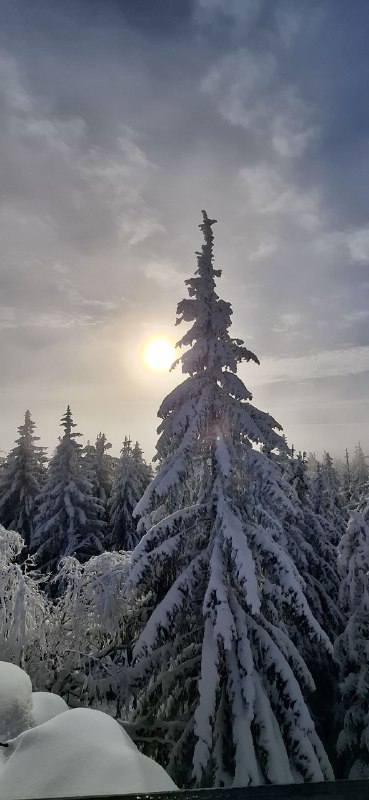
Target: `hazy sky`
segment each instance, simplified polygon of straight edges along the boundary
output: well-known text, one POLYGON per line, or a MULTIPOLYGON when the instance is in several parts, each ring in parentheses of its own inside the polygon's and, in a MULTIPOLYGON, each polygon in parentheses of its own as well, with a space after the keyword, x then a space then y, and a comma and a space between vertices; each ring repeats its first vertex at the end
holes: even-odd
POLYGON ((218 294, 233 303, 234 330, 259 357, 262 366, 246 366, 240 371, 258 406, 272 413, 283 426, 290 444, 320 453, 326 448, 336 455, 359 440, 368 452, 369 328, 369 49, 369 6, 365 0, 194 0, 0 0, 0 320, 1 336, 0 449, 10 449, 26 408, 30 409, 43 443, 53 449, 59 434, 59 422, 68 402, 85 440, 103 429, 117 454, 126 433, 139 440, 149 459, 155 450, 156 410, 168 389, 181 380, 180 371, 165 377, 148 373, 139 360, 140 345, 151 333, 184 334, 174 326, 176 303, 186 294, 183 281, 195 271, 202 207, 219 220, 215 230, 216 264, 223 268, 218 294))

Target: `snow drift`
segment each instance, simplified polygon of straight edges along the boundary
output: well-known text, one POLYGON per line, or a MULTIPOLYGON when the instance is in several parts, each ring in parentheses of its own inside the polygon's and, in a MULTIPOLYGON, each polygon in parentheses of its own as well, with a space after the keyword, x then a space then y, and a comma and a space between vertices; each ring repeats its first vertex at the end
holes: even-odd
POLYGON ((88 709, 73 709, 62 713, 45 723, 22 733, 10 742, 3 755, 3 762, 0 766, 0 796, 2 800, 14 800, 32 798, 48 798, 84 795, 101 795, 175 790, 176 786, 163 769, 153 761, 140 753, 128 735, 115 720, 100 711, 88 709))

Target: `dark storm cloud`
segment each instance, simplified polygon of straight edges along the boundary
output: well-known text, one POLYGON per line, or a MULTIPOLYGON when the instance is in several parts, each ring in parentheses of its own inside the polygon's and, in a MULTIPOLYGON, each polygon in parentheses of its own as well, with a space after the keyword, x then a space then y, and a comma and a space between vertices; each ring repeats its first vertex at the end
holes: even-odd
MULTIPOLYGON (((110 438, 118 441, 128 420, 133 434, 140 414, 128 399, 145 391, 145 417, 153 421, 160 392, 157 385, 141 386, 122 356, 124 342, 133 343, 152 329, 171 329, 176 303, 184 294, 183 279, 193 271, 200 209, 205 207, 220 220, 216 232, 216 260, 225 269, 219 292, 233 302, 235 331, 249 342, 263 361, 259 372, 246 372, 246 381, 287 428, 311 440, 330 406, 335 408, 334 434, 327 428, 326 447, 342 448, 355 409, 347 398, 349 375, 362 376, 355 403, 369 382, 366 367, 368 341, 369 183, 367 151, 369 112, 366 100, 369 66, 367 46, 368 8, 364 1, 355 3, 355 13, 344 0, 328 0, 296 3, 291 0, 198 0, 194 2, 127 0, 66 0, 59 2, 14 0, 1 8, 0 61, 0 232, 2 237, 0 328, 6 347, 2 349, 2 375, 8 383, 2 413, 6 446, 11 442, 10 428, 33 399, 49 433, 52 415, 59 416, 71 395, 83 418, 100 429, 105 417, 111 420, 110 438), (310 392, 298 389, 305 374, 310 392)), ((156 437, 146 432, 149 447, 156 437)))

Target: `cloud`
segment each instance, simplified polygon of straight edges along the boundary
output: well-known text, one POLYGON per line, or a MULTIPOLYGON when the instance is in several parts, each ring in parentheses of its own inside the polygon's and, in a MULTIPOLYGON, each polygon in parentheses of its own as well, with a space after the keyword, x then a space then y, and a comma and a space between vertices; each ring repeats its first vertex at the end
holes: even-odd
POLYGON ((150 238, 156 234, 165 234, 166 230, 163 224, 161 223, 153 216, 141 209, 134 212, 125 210, 119 217, 119 232, 120 238, 127 240, 129 245, 132 246, 139 244, 150 238))
POLYGON ((283 332, 288 331, 292 332, 296 335, 297 331, 296 330, 303 320, 303 316, 301 314, 292 312, 288 312, 281 315, 278 321, 274 326, 274 330, 277 332, 283 332))
POLYGON ((0 53, 0 96, 3 104, 7 109, 20 114, 27 114, 32 112, 32 101, 23 83, 20 70, 18 65, 16 59, 3 49, 0 53))
POLYGON ((209 15, 214 13, 229 17, 242 24, 245 32, 259 17, 263 7, 263 0, 198 0, 195 10, 195 18, 198 23, 209 24, 209 15))
MULTIPOLYGON (((279 404, 281 420, 290 424, 300 383, 301 414, 296 426, 319 404, 326 420, 339 392, 357 402, 368 394, 365 366, 369 341, 366 311, 369 306, 367 267, 369 187, 367 157, 368 106, 364 102, 369 56, 360 14, 349 16, 343 3, 299 4, 289 0, 202 0, 159 9, 151 26, 140 2, 130 11, 109 0, 97 16, 89 14, 87 0, 71 3, 68 15, 49 3, 32 12, 17 0, 3 8, 0 59, 0 149, 3 169, 0 190, 2 371, 4 391, 0 400, 5 442, 11 426, 17 427, 15 395, 21 412, 26 396, 43 419, 58 419, 68 400, 73 402, 83 430, 109 422, 108 437, 121 441, 127 423, 133 435, 146 419, 144 448, 154 449, 156 413, 165 386, 138 385, 128 369, 139 331, 174 327, 176 302, 184 295, 183 278, 192 275, 201 238, 197 228, 203 206, 220 221, 215 230, 215 263, 224 269, 217 291, 234 305, 233 332, 251 343, 262 364, 251 374, 265 406, 279 404)), ((343 435, 321 444, 339 450, 343 435)), ((54 430, 50 421, 44 431, 52 443, 54 430)), ((318 407, 314 416, 323 443, 318 407)))
POLYGON ((130 244, 135 244, 164 229, 145 199, 146 186, 155 168, 137 142, 134 130, 121 123, 112 133, 109 145, 97 143, 86 119, 76 114, 61 119, 40 96, 33 94, 15 60, 2 51, 0 55, 0 104, 4 109, 3 118, 5 122, 1 143, 7 154, 6 165, 0 190, 0 214, 13 215, 14 225, 36 231, 47 225, 56 242, 58 237, 84 248, 90 243, 109 236, 117 241, 124 239, 130 244))
POLYGON ((344 314, 344 320, 348 322, 348 323, 357 322, 365 322, 369 317, 369 310, 357 310, 353 312, 348 314, 344 314))
POLYGON ((120 307, 117 302, 110 300, 95 299, 90 297, 84 297, 79 290, 71 278, 69 268, 65 265, 56 262, 52 267, 55 277, 55 283, 60 294, 68 299, 69 304, 73 306, 88 307, 97 314, 101 314, 104 312, 114 311, 120 307))
POLYGON ((72 314, 64 312, 55 312, 40 312, 36 314, 31 314, 23 318, 19 323, 20 326, 26 328, 62 329, 69 329, 75 327, 95 326, 98 322, 94 316, 85 314, 72 314))
POLYGON ((367 263, 369 260, 369 227, 367 228, 358 229, 348 233, 346 240, 351 257, 354 262, 361 263, 367 263))
POLYGON ((9 328, 14 327, 16 314, 15 309, 12 307, 4 306, 0 306, 0 328, 9 328))
POLYGON ((174 287, 183 287, 184 281, 183 275, 173 266, 164 262, 157 261, 153 261, 145 266, 145 275, 148 280, 153 281, 163 288, 174 287))
POLYGON ((314 119, 314 110, 300 95, 297 87, 292 83, 284 81, 280 75, 278 61, 272 52, 251 53, 241 47, 235 54, 225 56, 213 65, 204 78, 201 85, 202 90, 214 100, 222 117, 232 125, 240 126, 257 141, 258 139, 268 148, 279 156, 285 158, 299 158, 319 134, 319 127, 314 119))
MULTIPOLYGON (((23 314, 17 313, 16 309, 0 306, 0 329, 15 328, 21 329, 32 328, 59 329, 68 329, 74 327, 79 327, 94 326, 102 322, 103 319, 100 314, 71 313, 60 311, 55 311, 49 312, 43 311, 34 313, 30 311, 23 314)), ((85 301, 80 305, 92 306, 94 312, 109 311, 113 309, 110 305, 96 301, 85 301)))
POLYGON ((261 164, 253 167, 244 167, 239 170, 238 177, 241 188, 246 190, 250 204, 257 213, 265 215, 281 215, 285 216, 305 230, 310 231, 317 231, 322 226, 322 216, 320 210, 320 200, 318 190, 307 192, 300 191, 293 183, 286 180, 281 172, 266 165, 261 164))
POLYGON ((322 378, 326 379, 338 376, 351 376, 369 372, 369 345, 317 352, 298 357, 281 358, 275 357, 262 359, 260 373, 256 369, 252 381, 257 385, 273 382, 285 382, 292 383, 304 381, 310 381, 322 378))
POLYGON ((267 238, 258 242, 254 249, 250 249, 248 255, 248 259, 252 261, 256 261, 261 260, 267 258, 275 252, 277 245, 274 239, 267 238))

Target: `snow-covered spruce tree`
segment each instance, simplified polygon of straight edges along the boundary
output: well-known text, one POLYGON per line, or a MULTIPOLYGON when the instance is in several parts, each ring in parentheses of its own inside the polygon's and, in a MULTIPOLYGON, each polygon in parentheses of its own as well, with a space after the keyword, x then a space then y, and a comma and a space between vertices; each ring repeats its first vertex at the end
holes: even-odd
POLYGON ((143 452, 137 440, 132 450, 132 456, 139 478, 141 485, 141 496, 151 481, 153 476, 152 466, 146 463, 143 457, 143 452))
POLYGON ((112 489, 114 466, 114 459, 106 452, 113 446, 108 441, 104 433, 100 432, 97 436, 95 445, 88 444, 84 449, 84 455, 83 459, 87 476, 91 482, 95 496, 106 506, 112 489))
MULTIPOLYGON (((320 462, 316 460, 316 462, 310 472, 310 479, 311 483, 310 496, 312 505, 314 512, 320 515, 323 511, 324 505, 324 488, 322 466, 320 462)), ((308 469, 309 471, 309 464, 308 469)))
POLYGON ((74 432, 75 424, 72 419, 70 406, 62 418, 61 423, 64 433, 50 462, 46 481, 37 499, 37 511, 34 534, 31 544, 31 551, 35 554, 36 562, 42 570, 54 572, 60 557, 74 554, 82 562, 104 550, 102 544, 104 523, 101 519, 101 502, 93 496, 91 482, 86 478, 82 466, 82 445, 76 440, 81 434, 74 432))
MULTIPOLYGON (((315 617, 328 635, 332 642, 342 630, 344 622, 338 605, 339 579, 337 567, 337 551, 333 541, 335 534, 331 521, 325 514, 324 501, 324 478, 322 478, 322 492, 319 498, 318 486, 311 487, 308 477, 305 453, 300 453, 292 459, 292 484, 296 492, 300 506, 300 518, 290 520, 289 552, 305 582, 305 593, 315 617)), ((319 660, 314 653, 311 654, 316 664, 319 660)), ((310 667, 310 658, 306 655, 310 667)))
POLYGON ((354 448, 354 455, 351 464, 351 493, 350 506, 354 510, 367 494, 369 478, 369 473, 368 458, 364 454, 360 443, 354 448))
POLYGON ((354 779, 369 778, 369 550, 369 507, 365 507, 361 513, 354 511, 339 545, 339 567, 342 577, 342 582, 340 591, 342 607, 348 620, 345 630, 335 643, 334 652, 335 659, 338 665, 342 700, 342 728, 338 740, 338 750, 342 763, 342 776, 354 779))
POLYGON ((323 500, 322 511, 330 527, 331 533, 331 541, 336 547, 341 539, 346 529, 347 521, 338 474, 333 462, 332 458, 328 452, 325 451, 322 464, 323 492, 323 500))
POLYGON ((15 530, 22 535, 28 547, 33 531, 35 508, 35 498, 39 491, 45 475, 45 464, 46 460, 45 449, 36 444, 40 438, 34 434, 35 424, 31 418, 30 412, 26 410, 24 422, 18 429, 19 437, 16 441, 16 445, 9 454, 4 465, 0 479, 0 522, 6 528, 15 530))
MULTIPOLYGON (((344 621, 338 607, 338 593, 339 579, 336 562, 336 550, 330 539, 330 534, 326 520, 319 511, 318 500, 318 487, 310 484, 305 453, 296 454, 293 447, 289 453, 269 453, 269 460, 275 463, 278 468, 266 479, 264 469, 264 480, 253 490, 253 494, 258 493, 258 516, 270 530, 275 529, 275 535, 280 537, 286 550, 291 558, 304 582, 304 592, 314 616, 332 642, 343 628, 344 621)), ((330 654, 309 637, 303 629, 297 628, 291 635, 305 661, 315 674, 321 673, 321 668, 326 669, 327 661, 333 666, 330 654)))
MULTIPOLYGON (((297 526, 293 521, 291 533, 295 530, 296 534, 292 537, 293 549, 289 551, 305 582, 305 594, 315 617, 333 642, 343 630, 346 621, 339 607, 339 589, 340 579, 337 567, 337 531, 342 530, 342 521, 333 515, 335 507, 331 501, 331 493, 326 488, 323 469, 320 463, 316 462, 315 478, 309 480, 304 454, 300 454, 292 460, 292 471, 293 483, 300 502, 300 519, 297 526)), ((302 637, 300 641, 295 636, 295 641, 313 675, 317 690, 311 698, 311 708, 314 714, 318 731, 334 764, 337 760, 336 745, 336 729, 333 716, 339 702, 339 693, 337 668, 330 655, 323 649, 317 652, 310 647, 310 642, 302 637)))
POLYGON ((149 754, 161 762, 180 786, 240 785, 332 779, 333 774, 303 696, 315 687, 310 674, 289 633, 299 629, 323 648, 330 644, 310 610, 303 591, 303 582, 285 548, 281 526, 258 506, 262 483, 269 483, 263 494, 280 499, 282 493, 274 477, 278 469, 265 454, 252 447, 263 443, 269 451, 284 445, 273 418, 251 405, 251 395, 236 374, 238 363, 258 359, 240 341, 229 336, 232 308, 215 293, 215 279, 222 273, 213 267, 213 221, 203 212, 202 230, 205 241, 199 254, 196 276, 186 281, 190 298, 178 303, 178 320, 193 324, 177 345, 190 348, 178 359, 187 378, 161 404, 157 459, 161 466, 135 511, 142 516, 139 527, 145 534, 134 552, 128 582, 137 604, 137 635, 133 651, 131 688, 136 697, 131 709, 131 721, 138 743, 141 737, 149 754))
POLYGON ((115 460, 106 452, 113 446, 108 441, 104 433, 100 432, 97 436, 95 445, 88 444, 83 450, 83 465, 85 473, 92 486, 93 495, 100 501, 100 518, 105 522, 104 533, 104 546, 107 550, 110 537, 109 511, 108 503, 111 493, 114 478, 115 464, 115 460))
POLYGON ((149 482, 151 477, 149 468, 145 463, 142 457, 142 452, 137 441, 134 449, 131 448, 131 439, 125 437, 118 465, 116 471, 110 498, 108 504, 110 512, 110 549, 128 551, 133 549, 141 538, 137 531, 137 523, 133 516, 133 511, 136 506, 149 482))
POLYGON ((343 464, 341 476, 341 489, 342 503, 346 513, 351 506, 352 481, 351 474, 351 467, 349 455, 347 448, 346 447, 345 454, 345 458, 343 464))
MULTIPOLYGON (((264 444, 262 450, 269 455, 258 478, 257 461, 248 471, 248 492, 240 492, 236 502, 240 509, 245 501, 247 505, 246 514, 250 512, 253 503, 252 518, 268 529, 270 535, 280 542, 292 560, 304 582, 304 594, 314 616, 332 642, 344 627, 344 619, 338 607, 338 593, 339 579, 336 563, 336 550, 330 539, 330 533, 326 519, 312 506, 311 493, 312 489, 308 475, 305 455, 300 453, 296 456, 293 446, 290 451, 269 452, 270 448, 264 444)), ((310 697, 309 704, 320 736, 332 760, 336 760, 336 735, 332 725, 332 706, 336 704, 338 684, 337 671, 330 652, 307 634, 305 627, 300 624, 295 626, 291 617, 289 623, 289 634, 312 675, 317 690, 310 697)), ((255 461, 255 450, 250 452, 255 461)))
POLYGON ((5 451, 0 450, 0 478, 2 476, 6 461, 5 455, 5 451))

